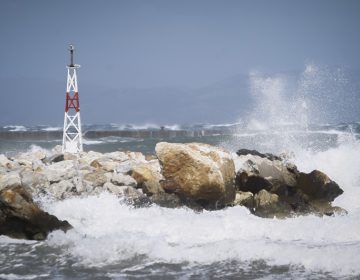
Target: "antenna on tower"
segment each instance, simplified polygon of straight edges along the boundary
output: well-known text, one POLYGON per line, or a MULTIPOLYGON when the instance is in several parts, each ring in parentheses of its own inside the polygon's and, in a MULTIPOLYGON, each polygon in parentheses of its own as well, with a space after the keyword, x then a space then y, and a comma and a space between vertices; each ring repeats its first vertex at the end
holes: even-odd
POLYGON ((71 44, 69 45, 70 57, 70 64, 67 66, 72 67, 74 67, 73 58, 74 51, 75 49, 73 45, 71 44))
POLYGON ((77 153, 83 151, 82 138, 81 126, 80 113, 80 108, 78 88, 77 77, 76 69, 80 67, 80 65, 74 64, 73 57, 75 48, 71 43, 69 47, 70 55, 70 63, 67 67, 67 82, 66 97, 65 112, 64 121, 62 150, 62 152, 77 153))

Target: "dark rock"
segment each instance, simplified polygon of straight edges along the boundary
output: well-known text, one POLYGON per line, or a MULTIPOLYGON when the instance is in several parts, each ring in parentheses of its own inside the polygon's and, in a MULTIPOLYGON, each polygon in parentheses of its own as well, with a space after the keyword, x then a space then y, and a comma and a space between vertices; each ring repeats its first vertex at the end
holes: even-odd
POLYGON ((64 154, 55 154, 51 156, 46 158, 44 160, 43 159, 44 163, 54 163, 59 162, 64 160, 64 154))
POLYGON ((266 179, 258 175, 254 174, 244 171, 240 170, 236 175, 235 183, 238 190, 244 192, 251 192, 255 194, 261 190, 264 189, 268 191, 272 189, 272 184, 266 179))
POLYGON ((181 192, 181 188, 174 180, 170 179, 166 179, 164 180, 160 180, 160 184, 163 189, 168 193, 177 193, 181 192))
POLYGON ((300 190, 305 194, 308 195, 310 200, 317 200, 321 199, 329 201, 333 201, 335 198, 343 193, 343 191, 336 182, 332 181, 327 175, 317 170, 315 170, 308 174, 304 173, 300 173, 297 182, 296 188, 300 190))
POLYGON ((66 232, 73 227, 66 221, 62 221, 42 210, 34 203, 31 196, 20 184, 19 186, 3 189, 0 193, 0 235, 6 235, 15 238, 21 238, 33 240, 44 240, 51 231, 60 229, 66 232))
POLYGON ((336 206, 332 206, 330 202, 323 200, 315 200, 310 202, 311 212, 321 216, 325 215, 328 216, 340 215, 344 215, 348 214, 346 210, 340 207, 336 206))
POLYGON ((270 193, 265 190, 261 190, 261 191, 257 193, 254 197, 254 206, 253 213, 258 216, 266 218, 271 218, 275 217, 280 218, 285 218, 291 216, 293 213, 292 209, 290 205, 280 200, 278 195, 270 193))
POLYGON ((254 197, 253 193, 249 192, 245 192, 239 191, 237 193, 236 191, 236 196, 234 202, 233 201, 233 206, 238 205, 244 206, 250 209, 251 211, 254 207, 254 197))
POLYGON ((258 156, 262 158, 266 158, 272 161, 275 160, 283 160, 278 156, 274 155, 270 153, 266 153, 264 154, 259 152, 255 150, 244 149, 240 149, 235 153, 239 156, 244 155, 251 155, 258 156))
POLYGON ((175 208, 183 206, 183 204, 178 196, 174 194, 164 193, 165 192, 161 193, 158 193, 154 194, 150 197, 150 201, 162 207, 171 208, 175 208))

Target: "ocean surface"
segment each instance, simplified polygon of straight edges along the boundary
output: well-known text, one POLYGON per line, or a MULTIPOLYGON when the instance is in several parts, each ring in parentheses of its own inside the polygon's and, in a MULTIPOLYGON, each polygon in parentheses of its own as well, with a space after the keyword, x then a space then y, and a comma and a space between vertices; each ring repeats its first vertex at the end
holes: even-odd
MULTIPOLYGON (((261 218, 251 215, 246 208, 239 206, 216 211, 197 213, 186 208, 170 209, 153 206, 145 208, 134 208, 115 196, 107 193, 85 198, 73 198, 55 202, 42 198, 41 203, 44 209, 59 218, 68 220, 75 228, 65 234, 57 231, 50 234, 46 241, 22 241, 0 236, 0 279, 360 279, 360 122, 326 125, 312 125, 284 124, 276 126, 240 122, 235 124, 179 126, 167 126, 161 129, 211 132, 187 136, 162 138, 105 137, 84 139, 84 149, 103 152, 122 150, 140 151, 146 154, 154 154, 155 144, 160 141, 179 142, 203 142, 226 148, 233 153, 239 148, 256 149, 261 152, 287 153, 290 160, 298 166, 299 170, 307 172, 318 169, 326 173, 343 188, 344 193, 332 203, 348 210, 348 216, 318 217, 312 215, 282 220, 261 218)), ((0 152, 10 156, 18 152, 42 149, 48 150, 61 143, 60 139, 48 140, 14 139, 10 140, 0 139, 0 152)), ((111 125, 107 126, 86 125, 82 130, 161 130, 157 125, 140 127, 111 125)), ((19 131, 56 131, 62 128, 42 126, 30 127, 8 125, 0 128, 1 132, 12 133, 19 131)))

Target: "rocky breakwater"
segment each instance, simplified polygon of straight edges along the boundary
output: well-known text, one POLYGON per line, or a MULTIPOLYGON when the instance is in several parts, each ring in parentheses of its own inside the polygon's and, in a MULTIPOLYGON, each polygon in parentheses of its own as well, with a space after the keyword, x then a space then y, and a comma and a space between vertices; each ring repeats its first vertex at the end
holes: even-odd
POLYGON ((19 154, 11 158, 0 154, 0 233, 14 237, 32 239, 44 239, 51 230, 61 229, 65 231, 71 228, 70 224, 42 211, 36 203, 44 196, 48 199, 61 200, 76 196, 98 195, 102 192, 109 192, 119 197, 124 202, 139 207, 146 207, 154 203, 164 207, 179 207, 186 206, 198 211, 205 209, 214 210, 239 205, 247 207, 251 213, 263 217, 288 217, 301 214, 333 215, 347 213, 342 209, 331 205, 332 201, 343 192, 340 187, 323 173, 316 170, 308 174, 299 172, 296 167, 280 157, 267 154, 261 154, 255 151, 241 150, 236 154, 232 154, 220 148, 200 143, 179 144, 160 142, 155 147, 156 156, 145 156, 141 153, 116 151, 111 153, 85 152, 75 155, 61 153, 60 147, 56 147, 51 151, 39 151, 19 154))
POLYGON ((287 217, 310 214, 323 215, 346 214, 346 210, 331 204, 337 196, 341 195, 343 191, 336 182, 332 181, 327 175, 317 169, 309 173, 300 172, 294 164, 289 163, 285 157, 276 156, 271 154, 262 154, 256 151, 243 149, 238 151, 234 159, 238 168, 236 176, 236 186, 237 190, 236 197, 234 204, 247 206, 253 214, 263 217, 287 217))

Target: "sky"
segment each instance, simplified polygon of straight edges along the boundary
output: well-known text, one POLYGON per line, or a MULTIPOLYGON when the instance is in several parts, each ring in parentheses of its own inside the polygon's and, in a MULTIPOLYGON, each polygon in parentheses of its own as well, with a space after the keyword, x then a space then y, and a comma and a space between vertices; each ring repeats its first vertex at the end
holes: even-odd
MULTIPOLYGON (((97 1, 1 0, 0 5, 0 96, 0 123, 61 123, 65 84, 66 66, 68 62, 68 43, 75 44, 75 62, 82 66, 79 71, 80 96, 84 101, 88 122, 144 122, 152 120, 148 106, 130 96, 132 92, 157 88, 174 92, 181 89, 181 93, 210 86, 237 75, 247 75, 254 70, 266 73, 277 73, 289 71, 301 71, 308 62, 324 65, 343 66, 353 69, 360 69, 360 1, 346 0, 298 0, 261 0, 242 1, 222 0, 177 0, 141 0, 97 1), (147 112, 140 115, 129 110, 125 116, 100 112, 107 109, 97 107, 97 98, 108 99, 100 102, 105 107, 114 105, 111 99, 118 92, 121 96, 119 110, 128 102, 135 102, 133 110, 147 112), (44 113, 35 112, 40 106, 44 113), (13 105, 22 110, 11 109, 13 105), (94 109, 99 110, 98 115, 94 114, 94 109), (128 95, 123 93, 124 89, 128 90, 128 95)), ((171 116, 168 121, 177 122, 191 122, 191 118, 186 119, 179 116, 185 112, 179 112, 178 118, 171 116)), ((167 123, 167 114, 173 110, 165 110, 164 114, 156 117, 153 121, 167 123)), ((194 112, 193 121, 207 121, 206 114, 199 119, 194 112)), ((213 122, 217 118, 208 118, 213 122)), ((219 121, 225 120, 219 116, 219 121)), ((152 89, 151 94, 156 95, 152 89)))

